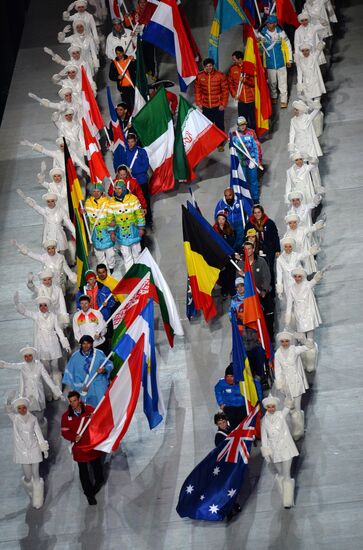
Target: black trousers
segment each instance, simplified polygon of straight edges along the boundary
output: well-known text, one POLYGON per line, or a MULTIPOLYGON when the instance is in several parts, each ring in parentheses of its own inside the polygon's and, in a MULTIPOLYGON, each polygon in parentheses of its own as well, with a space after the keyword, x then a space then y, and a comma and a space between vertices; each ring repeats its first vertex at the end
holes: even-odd
POLYGON ((255 103, 253 102, 250 103, 238 102, 238 116, 243 116, 246 118, 248 127, 255 130, 256 129, 255 112, 255 103))
POLYGON ((218 107, 212 108, 203 107, 202 110, 203 114, 213 123, 221 130, 224 132, 224 110, 220 111, 218 107))
POLYGON ((131 113, 132 111, 134 106, 135 90, 132 86, 124 86, 119 88, 119 90, 121 94, 121 100, 126 103, 128 107, 128 111, 131 113))
POLYGON ((92 469, 95 483, 95 485, 100 485, 104 483, 104 478, 101 457, 100 457, 88 462, 78 462, 79 474, 80 479, 82 487, 84 494, 88 497, 94 496, 94 485, 92 482, 90 475, 90 468, 92 469))
POLYGON ((147 224, 151 224, 153 220, 152 219, 151 203, 150 196, 149 187, 149 183, 144 183, 146 184, 140 184, 141 189, 147 204, 147 209, 146 218, 145 220, 147 224))
POLYGON ((244 406, 235 407, 231 406, 225 406, 223 410, 227 417, 229 422, 232 429, 236 428, 242 421, 247 416, 246 407, 244 406))

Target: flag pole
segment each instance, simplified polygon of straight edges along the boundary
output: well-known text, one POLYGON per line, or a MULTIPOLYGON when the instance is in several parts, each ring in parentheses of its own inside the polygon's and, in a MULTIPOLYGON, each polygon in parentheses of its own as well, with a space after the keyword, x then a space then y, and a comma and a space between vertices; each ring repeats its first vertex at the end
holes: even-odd
POLYGON ((249 415, 250 411, 249 410, 249 406, 247 397, 246 386, 245 381, 241 381, 240 384, 242 384, 242 392, 245 399, 245 402, 247 415, 249 415))
POLYGON ((276 2, 274 2, 272 6, 270 11, 270 15, 274 13, 276 6, 276 2))
MULTIPOLYGON (((110 358, 113 353, 113 351, 111 351, 102 363, 95 373, 84 387, 84 389, 85 387, 88 391, 89 387, 94 380, 100 373, 97 372, 99 368, 100 369, 104 367, 104 366, 110 358)), ((88 393, 82 389, 81 394, 83 396, 84 396, 88 393)))
POLYGON ((257 2, 257 0, 254 0, 254 1, 256 12, 258 16, 259 22, 259 26, 261 26, 262 21, 257 2))
POLYGON ((83 203, 82 199, 81 201, 80 199, 79 203, 81 207, 82 212, 82 216, 85 224, 87 234, 90 246, 92 243, 91 235, 87 219, 83 203))

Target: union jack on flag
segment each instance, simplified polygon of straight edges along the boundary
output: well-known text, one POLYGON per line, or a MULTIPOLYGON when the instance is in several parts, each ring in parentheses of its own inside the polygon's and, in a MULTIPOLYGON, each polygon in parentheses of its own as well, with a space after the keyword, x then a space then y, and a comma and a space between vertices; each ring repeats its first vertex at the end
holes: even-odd
POLYGON ((225 457, 226 462, 237 463, 240 455, 244 463, 248 463, 250 454, 245 443, 247 441, 253 441, 255 437, 255 426, 251 426, 251 422, 255 418, 260 406, 256 406, 245 420, 241 424, 226 437, 226 443, 224 447, 217 457, 217 462, 221 461, 225 457))

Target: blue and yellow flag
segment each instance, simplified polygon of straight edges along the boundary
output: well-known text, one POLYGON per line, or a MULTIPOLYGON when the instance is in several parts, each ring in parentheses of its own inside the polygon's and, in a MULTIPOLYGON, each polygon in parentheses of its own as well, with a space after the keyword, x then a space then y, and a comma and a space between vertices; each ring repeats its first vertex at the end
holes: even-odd
POLYGON ((240 24, 249 23, 249 21, 246 15, 240 6, 239 2, 235 0, 218 0, 218 2, 215 13, 210 32, 208 54, 215 62, 215 67, 218 68, 218 61, 219 39, 221 34, 235 26, 240 24))
POLYGON ((240 383, 240 387, 241 393, 244 397, 246 402, 248 402, 248 411, 250 410, 258 404, 258 394, 249 363, 246 350, 244 346, 243 339, 238 329, 236 316, 232 315, 232 353, 233 373, 235 381, 240 383))

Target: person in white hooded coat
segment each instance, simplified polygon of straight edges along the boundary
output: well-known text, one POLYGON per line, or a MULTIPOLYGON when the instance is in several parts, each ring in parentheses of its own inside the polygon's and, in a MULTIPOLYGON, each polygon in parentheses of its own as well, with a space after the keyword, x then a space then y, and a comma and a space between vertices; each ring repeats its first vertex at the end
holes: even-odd
POLYGON ((300 219, 298 215, 294 213, 290 213, 284 218, 287 225, 287 229, 284 235, 284 238, 288 237, 294 239, 295 243, 295 250, 298 254, 302 254, 301 260, 308 274, 314 273, 317 269, 315 259, 311 253, 311 249, 316 243, 312 241, 312 234, 324 228, 325 224, 323 220, 319 220, 310 227, 304 227, 300 226, 300 219))
POLYGON ((297 253, 295 250, 295 240, 291 237, 285 237, 280 241, 282 252, 276 260, 276 294, 281 301, 285 295, 286 298, 294 281, 290 273, 297 267, 302 267, 302 263, 304 259, 311 255, 316 255, 319 251, 318 246, 311 246, 307 252, 297 253))
POLYGON ((53 282, 54 275, 52 271, 45 269, 39 273, 39 279, 41 283, 38 287, 34 283, 34 276, 32 272, 28 272, 28 279, 27 286, 30 291, 33 292, 33 297, 36 298, 42 296, 44 296, 50 299, 50 311, 56 314, 59 324, 62 328, 69 325, 69 315, 67 311, 64 295, 61 287, 53 282))
POLYGON ((93 91, 96 95, 97 87, 93 79, 93 72, 87 60, 84 59, 83 55, 83 51, 82 47, 75 45, 71 45, 67 50, 71 59, 67 60, 63 59, 60 55, 56 54, 50 49, 44 46, 44 52, 51 56, 52 60, 53 61, 65 67, 69 65, 69 64, 74 65, 78 68, 80 77, 81 79, 81 67, 83 66, 87 75, 89 81, 93 91))
POLYGON ((63 87, 58 91, 58 95, 62 101, 56 102, 52 102, 46 98, 40 98, 36 95, 32 93, 28 93, 29 97, 39 102, 41 106, 57 111, 52 117, 52 121, 57 121, 60 115, 70 109, 73 109, 76 119, 79 120, 82 118, 81 108, 81 104, 77 95, 73 91, 71 87, 63 87))
POLYGON ((297 94, 303 94, 306 99, 314 100, 315 99, 320 99, 321 95, 326 93, 326 90, 322 76, 319 63, 319 56, 322 47, 320 42, 315 49, 312 44, 304 42, 300 47, 301 55, 296 59, 297 75, 297 94))
MULTIPOLYGON (((57 150, 52 150, 46 148, 40 144, 36 143, 32 143, 27 140, 22 140, 19 144, 29 147, 33 150, 53 159, 53 168, 57 168, 62 170, 65 174, 64 147, 63 137, 58 137, 55 142, 58 148, 57 150)), ((79 157, 78 155, 73 149, 72 154, 72 159, 74 164, 80 168, 90 176, 90 171, 83 161, 79 157)), ((67 138, 67 144, 70 148, 70 142, 67 138)))
POLYGON ((70 88, 72 91, 72 95, 76 96, 81 94, 82 90, 82 86, 81 75, 80 71, 76 65, 69 64, 64 67, 60 72, 52 75, 52 82, 62 88, 70 88))
POLYGON ((37 418, 29 412, 29 400, 21 396, 13 401, 11 405, 6 404, 6 411, 13 425, 14 445, 14 452, 13 459, 16 464, 21 464, 23 469, 24 474, 22 481, 25 489, 32 501, 33 507, 39 509, 43 505, 44 497, 44 482, 39 473, 39 463, 43 461, 42 453, 46 459, 48 456, 49 444, 44 438, 38 422, 37 418))
POLYGON ((327 38, 333 35, 331 27, 330 20, 326 8, 325 4, 325 0, 307 0, 302 10, 309 15, 311 21, 314 25, 321 24, 323 28, 320 32, 321 38, 327 38))
POLYGON ((309 108, 302 100, 297 100, 292 103, 294 114, 290 122, 288 150, 291 153, 298 151, 303 155, 303 158, 310 158, 315 159, 323 155, 314 127, 313 122, 314 118, 320 113, 320 105, 308 114, 309 108))
MULTIPOLYGON (((325 33, 325 27, 320 23, 314 24, 311 22, 309 14, 304 11, 298 15, 298 19, 301 25, 295 30, 294 39, 294 52, 295 62, 297 62, 297 59, 301 56, 300 47, 303 43, 310 43, 315 48, 317 48, 318 44, 322 43, 323 48, 326 44, 320 40, 319 33, 325 33)), ((326 58, 322 48, 319 55, 319 64, 321 65, 326 63, 326 58)))
POLYGON ((322 322, 319 310, 316 301, 314 293, 314 287, 321 280, 323 276, 321 272, 317 272, 309 282, 306 277, 307 273, 303 268, 296 268, 291 272, 294 282, 290 289, 287 299, 287 304, 285 316, 285 326, 289 328, 293 312, 295 316, 297 332, 302 333, 307 339, 314 340, 314 331, 322 322))
POLYGON ((315 194, 324 194, 325 190, 321 184, 319 170, 316 163, 304 160, 303 155, 297 151, 291 156, 294 163, 286 172, 285 202, 289 204, 288 194, 293 191, 298 191, 302 193, 306 202, 307 203, 311 203, 315 194))
POLYGON ((64 137, 69 145, 70 152, 73 157, 74 152, 79 158, 83 158, 85 156, 86 152, 84 141, 83 131, 80 125, 77 121, 74 116, 74 111, 71 107, 62 113, 61 117, 56 119, 53 121, 58 130, 59 137, 63 138, 64 137))
POLYGON ((314 195, 313 200, 309 203, 304 200, 304 196, 302 192, 298 191, 293 191, 288 194, 288 198, 290 205, 288 212, 288 214, 293 213, 299 215, 299 226, 304 227, 311 228, 313 224, 312 221, 312 212, 320 203, 322 199, 322 196, 318 194, 314 195))
POLYGON ((88 2, 85 0, 77 0, 69 5, 66 11, 63 12, 63 20, 66 21, 83 20, 86 28, 92 35, 96 47, 98 50, 99 43, 99 39, 96 24, 93 15, 87 11, 88 2), (74 9, 77 12, 71 15, 71 11, 74 9))
POLYGON ((67 43, 81 47, 84 60, 88 63, 91 69, 92 75, 94 75, 99 66, 99 62, 97 54, 97 47, 93 37, 87 29, 83 19, 76 18, 73 22, 73 34, 67 37, 65 34, 71 30, 71 26, 69 25, 64 28, 63 31, 58 33, 58 41, 61 43, 67 43))

